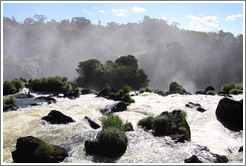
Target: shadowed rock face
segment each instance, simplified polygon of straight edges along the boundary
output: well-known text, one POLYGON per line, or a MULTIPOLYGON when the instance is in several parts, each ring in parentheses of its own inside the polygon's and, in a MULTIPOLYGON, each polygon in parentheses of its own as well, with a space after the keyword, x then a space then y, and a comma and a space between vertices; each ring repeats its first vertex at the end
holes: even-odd
POLYGON ((86 116, 85 115, 85 119, 89 122, 90 126, 94 129, 97 129, 101 127, 101 126, 97 124, 97 123, 92 120, 91 119, 90 117, 86 116))
POLYGON ((124 102, 122 101, 118 101, 112 104, 107 105, 105 108, 101 109, 101 113, 105 115, 115 112, 118 112, 126 110, 127 106, 128 105, 124 102))
POLYGON ((28 136, 26 137, 22 137, 17 140, 16 149, 16 150, 12 152, 12 156, 15 163, 55 163, 62 162, 68 155, 67 151, 63 148, 58 146, 46 143, 39 139, 32 136, 28 136))
POLYGON ((243 128, 243 99, 239 101, 232 100, 228 98, 222 98, 219 102, 216 111, 216 115, 218 120, 226 127, 231 130, 242 130, 243 128))
POLYGON ((67 116, 60 112, 55 110, 52 110, 48 115, 41 118, 41 119, 46 121, 52 124, 65 124, 73 122, 75 122, 71 117, 67 116))

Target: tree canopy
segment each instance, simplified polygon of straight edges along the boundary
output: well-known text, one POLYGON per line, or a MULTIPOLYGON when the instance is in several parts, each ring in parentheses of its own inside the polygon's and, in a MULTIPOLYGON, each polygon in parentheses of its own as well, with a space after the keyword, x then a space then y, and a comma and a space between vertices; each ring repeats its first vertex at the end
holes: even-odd
POLYGON ((149 82, 148 77, 145 73, 143 69, 138 69, 137 60, 134 56, 130 55, 126 55, 128 56, 122 56, 115 60, 115 62, 111 61, 107 61, 104 66, 99 60, 94 59, 86 60, 88 61, 79 62, 78 68, 76 70, 79 75, 79 76, 76 80, 77 85, 83 87, 91 89, 101 90, 104 88, 109 87, 122 88, 126 85, 130 85, 133 89, 137 90, 143 87, 147 87, 149 82))

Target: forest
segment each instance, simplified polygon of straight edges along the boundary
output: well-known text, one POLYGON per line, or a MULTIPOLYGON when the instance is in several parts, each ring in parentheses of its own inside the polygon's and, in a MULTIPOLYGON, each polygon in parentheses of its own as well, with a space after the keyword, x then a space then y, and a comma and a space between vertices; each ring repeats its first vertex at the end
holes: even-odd
POLYGON ((21 77, 29 79, 35 78, 50 77, 58 75, 64 76, 72 81, 80 75, 76 69, 81 62, 91 59, 96 59, 106 65, 114 65, 113 61, 122 56, 129 55, 133 55, 138 61, 138 66, 147 74, 150 81, 148 85, 152 88, 166 89, 172 81, 176 81, 180 83, 189 91, 193 92, 198 89, 203 89, 207 86, 210 85, 218 89, 222 84, 232 82, 242 82, 243 78, 243 35, 239 33, 236 37, 232 33, 221 30, 218 32, 199 32, 180 29, 177 24, 169 24, 164 20, 151 18, 147 16, 137 23, 119 24, 112 22, 104 26, 99 21, 98 24, 92 24, 92 22, 84 17, 74 17, 69 20, 62 20, 58 22, 55 20, 45 21, 48 19, 43 15, 36 15, 19 22, 12 18, 4 17, 3 22, 3 80, 10 80, 21 77), (106 61, 113 60, 110 62, 106 61))

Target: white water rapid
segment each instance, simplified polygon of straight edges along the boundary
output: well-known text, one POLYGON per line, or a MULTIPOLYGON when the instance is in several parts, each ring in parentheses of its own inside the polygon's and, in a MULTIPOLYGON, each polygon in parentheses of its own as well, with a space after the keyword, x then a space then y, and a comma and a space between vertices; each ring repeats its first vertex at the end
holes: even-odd
MULTIPOLYGON (((144 93, 132 98, 136 101, 129 106, 126 111, 116 113, 124 122, 127 121, 133 124, 134 131, 127 132, 128 142, 128 146, 126 151, 123 156, 115 160, 111 160, 106 158, 94 157, 86 155, 84 149, 84 144, 86 140, 95 138, 97 133, 102 129, 100 128, 95 130, 91 128, 89 124, 84 118, 86 115, 99 124, 101 124, 99 120, 102 115, 99 110, 107 105, 116 102, 101 97, 97 97, 93 94, 83 95, 76 99, 60 98, 55 98, 57 103, 48 105, 46 104, 24 108, 20 108, 16 111, 11 111, 2 113, 2 119, 3 125, 2 129, 3 139, 3 163, 13 163, 11 152, 15 150, 17 138, 31 135, 49 143, 55 144, 64 147, 70 155, 62 162, 67 163, 85 163, 106 162, 129 163, 184 163, 184 159, 189 158, 199 146, 197 145, 206 146, 213 153, 227 156, 230 163, 242 163, 244 155, 238 152, 239 147, 244 145, 243 131, 235 132, 231 131, 226 128, 216 119, 215 112, 218 103, 222 96, 190 95, 171 95, 164 97, 151 93, 144 93), (149 132, 147 132, 137 126, 139 120, 150 115, 156 116, 165 111, 171 111, 177 109, 184 110, 187 114, 187 121, 191 130, 191 141, 183 143, 174 143, 170 137, 155 137, 149 132), (40 119, 45 116, 52 110, 57 110, 68 116, 72 117, 76 122, 63 125, 52 125, 40 119), (193 108, 188 108, 184 106, 189 102, 198 103, 207 111, 202 113, 193 108)), ((232 97, 238 101, 243 98, 243 95, 236 95, 232 97)))

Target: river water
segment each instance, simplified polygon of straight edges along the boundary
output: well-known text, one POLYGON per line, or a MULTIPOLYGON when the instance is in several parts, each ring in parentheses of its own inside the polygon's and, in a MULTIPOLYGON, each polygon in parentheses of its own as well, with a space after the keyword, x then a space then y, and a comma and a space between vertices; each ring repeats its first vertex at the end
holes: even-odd
MULTIPOLYGON (((190 95, 171 95, 164 97, 151 93, 144 93, 132 98, 136 101, 128 106, 126 111, 115 113, 125 122, 127 121, 133 124, 134 131, 127 132, 128 142, 128 146, 124 155, 116 159, 112 159, 101 157, 94 157, 86 155, 84 149, 84 144, 86 140, 96 138, 97 133, 100 132, 101 128, 95 130, 90 127, 88 122, 84 118, 86 115, 99 124, 101 124, 100 119, 101 116, 100 109, 115 102, 101 97, 97 97, 93 94, 83 95, 76 99, 60 98, 56 98, 58 102, 54 104, 44 104, 37 106, 20 108, 16 111, 6 112, 2 114, 3 125, 2 129, 3 139, 3 163, 13 163, 11 152, 15 150, 16 142, 18 138, 30 135, 39 138, 43 141, 61 146, 67 149, 69 156, 62 162, 67 163, 91 163, 104 162, 129 163, 184 163, 184 159, 189 158, 200 146, 206 146, 213 153, 227 156, 230 163, 244 163, 243 153, 238 153, 239 147, 244 145, 244 135, 243 131, 235 132, 231 131, 226 128, 216 119, 215 112, 218 103, 222 96, 190 95), (168 136, 162 137, 155 137, 149 132, 147 132, 137 126, 139 120, 150 115, 156 116, 165 111, 171 111, 177 109, 184 110, 187 114, 187 121, 191 130, 191 141, 183 143, 174 143, 168 136), (41 117, 45 116, 52 110, 57 110, 73 118, 76 122, 64 125, 52 125, 42 120, 41 117), (189 102, 198 103, 207 111, 202 113, 193 108, 188 108, 184 106, 189 102)), ((237 95, 232 97, 238 101, 243 98, 243 95, 237 95)), ((37 97, 39 94, 33 94, 37 97)))

